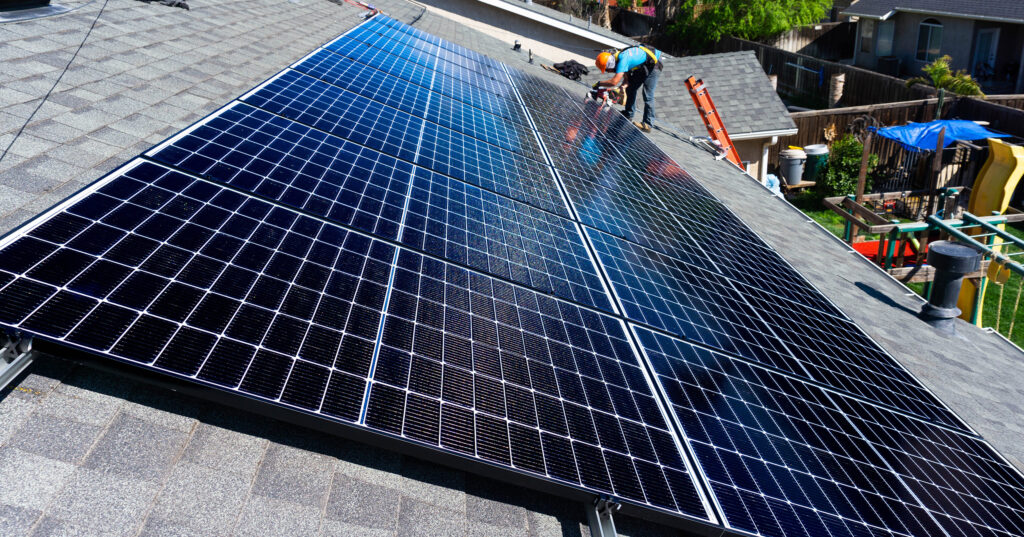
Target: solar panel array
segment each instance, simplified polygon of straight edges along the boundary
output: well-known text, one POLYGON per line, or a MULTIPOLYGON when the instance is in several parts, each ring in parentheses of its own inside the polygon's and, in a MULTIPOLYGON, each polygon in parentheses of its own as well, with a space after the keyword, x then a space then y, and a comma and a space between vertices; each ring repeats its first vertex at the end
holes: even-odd
POLYGON ((379 15, 315 51, 255 89, 10 234, 0 242, 0 324, 46 341, 129 363, 489 466, 501 472, 613 497, 638 512, 669 514, 681 524, 726 527, 736 534, 773 536, 1024 535, 1024 478, 703 187, 620 115, 462 47, 379 15))

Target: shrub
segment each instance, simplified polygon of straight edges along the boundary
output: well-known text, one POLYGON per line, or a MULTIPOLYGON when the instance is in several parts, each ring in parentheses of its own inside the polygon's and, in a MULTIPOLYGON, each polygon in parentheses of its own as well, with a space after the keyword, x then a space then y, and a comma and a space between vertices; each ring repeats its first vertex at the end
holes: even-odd
MULTIPOLYGON (((828 160, 824 171, 818 178, 816 188, 820 193, 826 196, 843 196, 855 193, 863 151, 863 144, 856 139, 852 134, 846 134, 832 144, 828 160)), ((868 177, 865 190, 870 191, 871 172, 878 163, 878 158, 877 154, 870 154, 868 164, 868 177)))

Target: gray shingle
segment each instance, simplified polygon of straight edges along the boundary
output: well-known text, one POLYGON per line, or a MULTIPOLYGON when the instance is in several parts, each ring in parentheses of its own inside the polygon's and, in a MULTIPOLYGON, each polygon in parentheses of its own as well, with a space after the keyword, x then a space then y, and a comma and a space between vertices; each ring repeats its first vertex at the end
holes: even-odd
POLYGON ((940 14, 950 14, 959 17, 967 17, 990 18, 1020 23, 1024 23, 1024 3, 1015 1, 995 0, 973 0, 967 3, 960 0, 859 0, 842 12, 846 14, 879 18, 894 10, 911 10, 917 12, 940 14))
POLYGON ((3 446, 0 450, 0 474, 3 478, 4 486, 0 487, 0 504, 11 505, 30 509, 43 510, 49 505, 55 495, 63 488, 75 469, 73 465, 3 446))
POLYGON ((186 439, 186 434, 125 414, 118 414, 83 464, 85 467, 139 480, 160 481, 170 471, 172 464, 181 452, 186 439))
POLYGON ((56 460, 72 463, 81 461, 102 431, 100 427, 36 412, 25 421, 18 433, 13 436, 8 446, 56 460))
POLYGON ((190 439, 183 456, 183 460, 202 466, 234 473, 250 479, 254 475, 266 449, 267 440, 201 422, 190 439))
POLYGON ((253 484, 253 494, 283 500, 306 506, 321 507, 330 487, 334 465, 334 460, 324 455, 273 443, 268 448, 253 484))
POLYGON ((417 501, 421 497, 413 491, 406 491, 407 495, 402 495, 397 526, 397 536, 402 537, 462 537, 466 535, 467 525, 465 511, 457 511, 440 508, 435 505, 417 501))
POLYGON ((123 535, 133 535, 141 524, 150 505, 158 490, 156 485, 144 481, 79 467, 71 477, 67 485, 48 510, 48 515, 71 524, 91 531, 123 535))
POLYGON ((306 506, 290 502, 253 495, 249 499, 240 516, 234 533, 236 537, 265 537, 270 535, 284 537, 306 537, 316 534, 319 527, 319 508, 306 506))
POLYGON ((42 513, 40 510, 30 509, 0 504, 0 535, 12 536, 27 535, 32 526, 42 513))
POLYGON ((249 489, 250 479, 236 474, 190 464, 181 464, 176 467, 161 491, 147 521, 147 526, 152 521, 158 521, 162 524, 188 527, 198 533, 210 535, 224 535, 230 531, 246 501, 249 489))

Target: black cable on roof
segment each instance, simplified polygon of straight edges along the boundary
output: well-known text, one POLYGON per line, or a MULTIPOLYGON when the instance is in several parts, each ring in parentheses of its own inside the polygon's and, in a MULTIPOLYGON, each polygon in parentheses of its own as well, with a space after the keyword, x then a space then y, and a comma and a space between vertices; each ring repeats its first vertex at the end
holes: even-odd
POLYGON ((19 129, 8 145, 0 156, 0 163, 5 158, 11 148, 37 113, 42 106, 48 99, 70 67, 91 34, 107 5, 110 0, 104 0, 104 2, 87 32, 74 53, 51 87, 43 97, 37 106, 19 129))

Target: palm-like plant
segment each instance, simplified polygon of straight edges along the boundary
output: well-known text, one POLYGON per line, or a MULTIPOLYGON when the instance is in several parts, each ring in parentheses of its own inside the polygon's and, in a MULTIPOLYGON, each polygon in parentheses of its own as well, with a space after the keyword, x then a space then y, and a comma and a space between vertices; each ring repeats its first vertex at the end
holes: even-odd
POLYGON ((949 66, 952 59, 949 55, 945 55, 926 65, 922 69, 929 77, 916 77, 907 81, 906 85, 910 87, 917 84, 930 84, 938 89, 943 89, 960 95, 977 96, 985 97, 976 80, 963 70, 953 72, 949 66))

